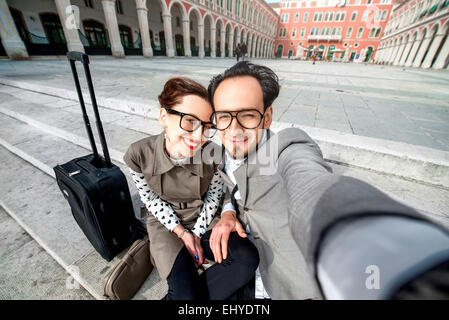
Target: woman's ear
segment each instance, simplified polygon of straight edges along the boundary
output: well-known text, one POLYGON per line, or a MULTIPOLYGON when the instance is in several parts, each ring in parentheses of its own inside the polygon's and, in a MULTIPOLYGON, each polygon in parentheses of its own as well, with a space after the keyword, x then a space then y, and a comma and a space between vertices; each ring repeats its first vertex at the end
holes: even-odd
POLYGON ((162 127, 165 129, 168 127, 167 120, 167 112, 165 108, 161 108, 159 114, 159 121, 162 127))

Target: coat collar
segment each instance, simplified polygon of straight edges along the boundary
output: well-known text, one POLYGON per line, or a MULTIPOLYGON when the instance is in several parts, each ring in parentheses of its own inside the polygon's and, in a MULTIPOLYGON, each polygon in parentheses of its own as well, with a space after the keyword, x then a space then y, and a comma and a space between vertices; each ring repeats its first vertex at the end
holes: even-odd
MULTIPOLYGON (((175 167, 175 166, 170 159, 165 150, 165 133, 161 132, 156 139, 154 155, 153 172, 153 176, 157 175, 161 175, 168 172, 175 167)), ((192 163, 194 159, 190 158, 187 164, 180 165, 184 168, 201 177, 203 177, 203 164, 202 162, 198 164, 192 163)), ((201 150, 197 151, 201 153, 201 150)))

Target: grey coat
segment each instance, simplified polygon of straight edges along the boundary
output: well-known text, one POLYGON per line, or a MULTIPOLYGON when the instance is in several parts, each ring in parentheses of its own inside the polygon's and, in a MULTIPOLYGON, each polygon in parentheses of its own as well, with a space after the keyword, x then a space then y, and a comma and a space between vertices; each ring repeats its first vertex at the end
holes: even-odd
MULTIPOLYGON (((242 199, 237 201, 238 207, 238 217, 244 226, 249 225, 253 237, 260 256, 260 271, 265 288, 272 299, 322 299, 320 292, 307 268, 305 259, 295 241, 289 228, 289 217, 296 208, 291 206, 289 191, 297 189, 301 194, 307 193, 309 189, 313 189, 314 183, 324 177, 332 176, 332 170, 324 160, 318 145, 302 130, 295 128, 288 128, 276 134, 270 131, 270 137, 257 151, 250 154, 247 159, 234 173, 242 199), (293 180, 294 173, 300 173, 301 181, 293 180)), ((218 169, 228 188, 225 203, 230 202, 230 191, 234 186, 224 171, 223 162, 218 169)))

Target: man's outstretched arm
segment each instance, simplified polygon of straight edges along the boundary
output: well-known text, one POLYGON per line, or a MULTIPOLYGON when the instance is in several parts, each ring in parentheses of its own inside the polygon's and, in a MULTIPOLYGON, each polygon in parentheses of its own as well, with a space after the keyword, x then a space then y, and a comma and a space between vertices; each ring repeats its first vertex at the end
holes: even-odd
POLYGON ((289 222, 291 232, 307 262, 310 270, 316 278, 324 296, 333 299, 388 299, 396 296, 400 289, 415 278, 442 263, 449 261, 449 234, 445 228, 430 221, 415 210, 396 201, 372 186, 358 179, 323 172, 315 160, 306 165, 301 155, 313 153, 305 144, 293 144, 284 150, 279 159, 279 170, 284 178, 290 201, 289 222), (367 283, 372 280, 368 272, 380 272, 380 289, 376 289, 376 283, 367 283), (307 171, 305 166, 313 169, 307 171))

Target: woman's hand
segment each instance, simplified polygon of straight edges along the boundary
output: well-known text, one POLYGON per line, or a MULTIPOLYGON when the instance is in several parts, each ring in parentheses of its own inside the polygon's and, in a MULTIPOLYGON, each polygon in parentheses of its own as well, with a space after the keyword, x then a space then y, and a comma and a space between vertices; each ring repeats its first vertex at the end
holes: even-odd
POLYGON ((180 224, 172 231, 179 237, 182 233, 181 239, 187 249, 194 260, 195 264, 197 268, 204 263, 204 253, 200 242, 200 238, 184 229, 180 224))
POLYGON ((197 235, 193 234, 194 241, 195 243, 195 247, 198 253, 198 260, 196 260, 197 267, 201 267, 202 265, 203 264, 208 262, 205 259, 204 253, 203 249, 201 245, 201 237, 200 239, 197 235))

